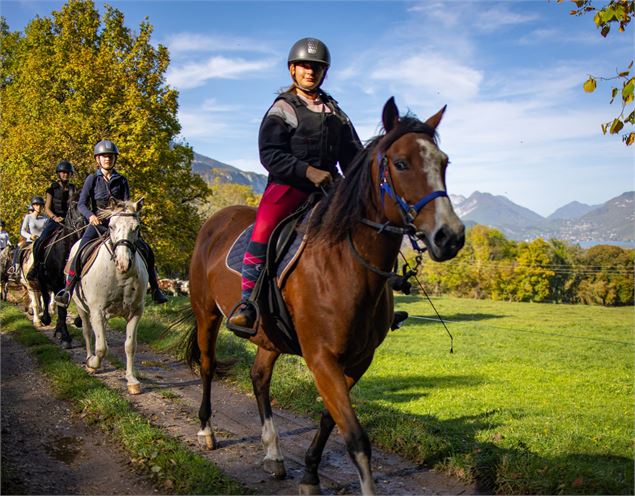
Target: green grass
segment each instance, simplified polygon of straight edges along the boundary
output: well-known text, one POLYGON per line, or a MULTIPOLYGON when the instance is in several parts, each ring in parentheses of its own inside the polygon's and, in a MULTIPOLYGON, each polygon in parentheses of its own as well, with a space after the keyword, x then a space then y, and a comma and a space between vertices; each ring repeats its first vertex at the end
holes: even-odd
POLYGON ((108 388, 97 379, 89 375, 80 367, 71 362, 70 357, 44 335, 36 330, 17 308, 3 302, 0 305, 0 320, 3 332, 9 332, 35 356, 41 369, 51 381, 58 396, 66 400, 83 414, 84 420, 108 432, 127 452, 136 469, 151 475, 162 492, 178 494, 243 494, 247 492, 244 487, 228 478, 206 459, 190 451, 181 443, 150 423, 147 419, 135 411, 131 404, 118 393, 108 388))
MULTIPOLYGON (((433 299, 454 337, 454 354, 449 354, 450 339, 439 322, 410 318, 401 330, 391 332, 377 353, 372 366, 353 391, 353 400, 358 416, 374 443, 411 459, 476 482, 483 491, 507 494, 633 494, 633 471, 634 423, 633 390, 634 364, 633 307, 616 308, 485 301, 449 298, 433 299)), ((272 383, 272 396, 279 405, 314 416, 323 408, 309 372, 300 358, 284 356, 279 360, 272 383)), ((229 379, 250 392, 249 369, 256 348, 223 330, 219 340, 219 356, 240 358, 229 379)), ((147 306, 144 339, 152 341, 166 327, 156 323, 173 319, 185 302, 173 301, 166 307, 147 306)), ((430 304, 417 297, 397 297, 397 307, 413 315, 436 318, 430 304)), ((164 338, 159 343, 163 347, 175 337, 164 338)))

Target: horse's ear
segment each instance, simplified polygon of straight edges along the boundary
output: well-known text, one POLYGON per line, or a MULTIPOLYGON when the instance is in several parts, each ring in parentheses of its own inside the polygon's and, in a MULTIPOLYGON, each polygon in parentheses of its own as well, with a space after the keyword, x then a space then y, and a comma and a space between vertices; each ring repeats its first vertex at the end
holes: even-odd
POLYGON ((443 108, 434 115, 428 119, 425 123, 431 127, 431 128, 436 129, 439 124, 441 121, 447 106, 446 104, 443 108))
POLYGON ((390 97, 384 106, 382 114, 382 120, 383 126, 386 132, 390 132, 397 123, 399 119, 399 111, 397 107, 395 102, 394 97, 390 97))
POLYGON ((144 197, 141 197, 134 205, 134 210, 137 212, 139 212, 142 208, 144 204, 144 197))

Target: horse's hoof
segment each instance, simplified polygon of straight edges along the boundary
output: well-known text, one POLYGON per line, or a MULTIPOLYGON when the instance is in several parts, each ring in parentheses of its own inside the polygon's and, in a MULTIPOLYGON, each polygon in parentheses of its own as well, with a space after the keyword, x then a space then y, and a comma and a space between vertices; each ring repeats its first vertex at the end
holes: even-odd
POLYGON ((263 470, 269 474, 275 479, 282 479, 286 477, 286 472, 283 460, 264 459, 263 464, 263 470))
POLYGON ((73 320, 75 326, 79 328, 83 327, 82 326, 82 321, 80 317, 78 315, 76 318, 75 316, 74 322, 73 320))
POLYGON ((141 386, 138 382, 137 384, 130 384, 127 386, 128 392, 129 394, 134 395, 141 394, 141 386))
POLYGON ((299 484, 298 489, 300 495, 318 495, 322 494, 319 485, 305 484, 300 483, 302 484, 299 484))
POLYGON ((213 433, 207 433, 203 431, 199 431, 197 435, 198 442, 200 446, 205 448, 209 450, 214 450, 217 446, 217 442, 213 433))
POLYGON ((41 321, 44 326, 48 326, 51 322, 51 318, 49 317, 43 317, 41 321))
POLYGON ((87 373, 91 374, 95 374, 97 371, 97 369, 90 367, 87 364, 85 368, 87 373))

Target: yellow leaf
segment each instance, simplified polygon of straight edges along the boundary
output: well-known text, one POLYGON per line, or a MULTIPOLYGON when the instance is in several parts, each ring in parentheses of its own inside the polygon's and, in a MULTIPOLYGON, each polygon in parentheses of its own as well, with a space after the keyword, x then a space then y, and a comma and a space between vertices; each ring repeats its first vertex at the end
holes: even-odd
POLYGON ((625 144, 628 146, 632 145, 635 141, 635 133, 631 132, 626 138, 625 140, 625 144))
POLYGON ((591 93, 591 92, 595 91, 597 84, 595 79, 591 77, 589 77, 589 79, 584 83, 583 87, 585 92, 591 93))

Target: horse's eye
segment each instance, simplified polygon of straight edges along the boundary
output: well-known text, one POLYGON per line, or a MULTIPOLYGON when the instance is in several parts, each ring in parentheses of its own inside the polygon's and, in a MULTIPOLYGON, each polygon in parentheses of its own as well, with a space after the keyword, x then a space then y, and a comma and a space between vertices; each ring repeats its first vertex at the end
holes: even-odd
POLYGON ((398 159, 393 162, 395 167, 398 171, 402 171, 408 169, 408 165, 406 161, 398 159))

